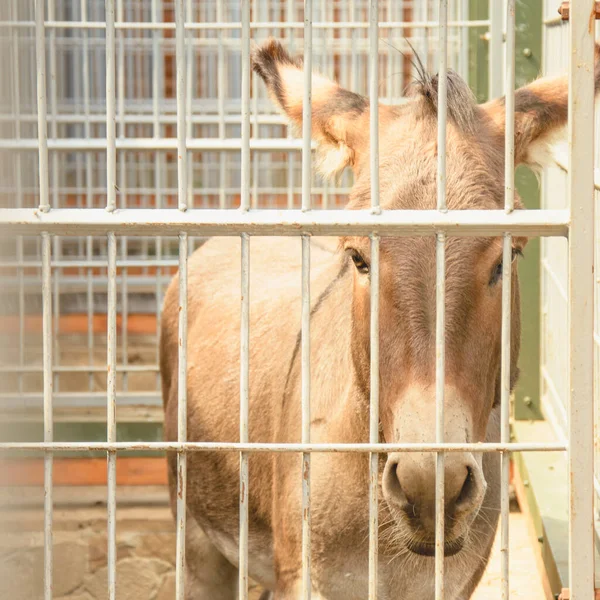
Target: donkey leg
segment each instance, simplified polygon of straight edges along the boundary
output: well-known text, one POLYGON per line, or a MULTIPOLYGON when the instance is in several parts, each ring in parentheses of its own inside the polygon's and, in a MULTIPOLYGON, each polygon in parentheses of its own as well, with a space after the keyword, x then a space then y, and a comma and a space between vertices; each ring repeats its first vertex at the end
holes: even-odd
POLYGON ((188 513, 186 528, 186 557, 185 600, 237 600, 238 570, 214 546, 192 516, 188 513))

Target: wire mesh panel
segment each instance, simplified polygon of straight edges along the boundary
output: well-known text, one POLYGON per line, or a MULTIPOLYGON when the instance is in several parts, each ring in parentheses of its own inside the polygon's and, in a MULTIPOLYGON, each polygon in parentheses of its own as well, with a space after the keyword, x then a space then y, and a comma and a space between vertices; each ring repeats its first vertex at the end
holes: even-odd
MULTIPOLYGON (((114 95, 116 150, 114 202, 118 208, 166 208, 177 206, 177 88, 175 3, 164 0, 144 2, 115 1, 114 95)), ((106 147, 106 3, 95 0, 52 0, 46 2, 44 27, 49 157, 49 204, 54 208, 99 208, 105 206, 107 194, 106 147)), ((241 71, 241 14, 238 2, 191 0, 184 3, 185 34, 182 38, 182 74, 185 78, 185 125, 187 141, 187 201, 190 208, 233 208, 240 204, 241 71)), ((55 404, 58 411, 83 404, 99 409, 104 403, 105 337, 108 247, 105 236, 75 236, 53 238, 54 384, 55 404)), ((177 241, 167 237, 122 237, 118 240, 117 271, 119 343, 117 349, 117 393, 119 406, 159 406, 157 325, 163 292, 177 266, 177 241)), ((34 7, 29 3, 10 1, 4 7, 1 42, 6 50, 8 77, 11 82, 2 103, 3 207, 34 207, 38 202, 37 112, 34 7)), ((254 78, 250 92, 251 162, 250 202, 253 207, 284 208, 300 207, 302 187, 300 140, 254 78)), ((384 103, 398 104, 415 74, 410 43, 426 65, 433 67, 437 51, 437 2, 382 3, 379 10, 378 93, 384 103)), ((312 52, 314 68, 359 93, 368 93, 369 53, 368 2, 314 3, 312 52)), ((39 349, 34 322, 42 302, 35 273, 41 271, 39 239, 19 239, 16 248, 5 248, 4 280, 12 298, 8 315, 19 315, 23 351, 39 349)), ((252 40, 257 43, 272 34, 282 40, 293 53, 303 53, 303 6, 301 2, 250 2, 252 40)), ((2 367, 7 376, 3 380, 4 406, 38 405, 41 398, 41 357, 15 364, 11 355, 2 367)), ((448 36, 448 65, 468 77, 468 46, 464 39, 472 27, 484 32, 488 22, 469 22, 466 1, 450 6, 448 36)), ((317 173, 311 175, 311 203, 314 208, 344 206, 353 178, 347 171, 334 183, 324 181, 317 173)), ((190 252, 202 239, 189 237, 190 252)))
MULTIPOLYGON (((515 210, 514 181, 515 151, 515 2, 507 1, 504 77, 509 94, 503 105, 506 124, 504 210, 448 210, 447 165, 449 67, 468 78, 468 29, 490 30, 490 67, 499 77, 503 13, 491 8, 492 21, 469 21, 467 2, 292 2, 49 0, 27 4, 12 0, 1 7, 0 42, 6 54, 11 93, 0 92, 2 187, 3 274, 6 284, 3 320, 2 410, 17 412, 42 410, 43 440, 2 442, 2 450, 43 451, 45 468, 45 598, 52 598, 52 472, 54 451, 104 450, 108 457, 108 598, 116 598, 116 468, 118 451, 176 451, 177 599, 185 598, 188 456, 192 452, 239 452, 238 598, 248 598, 250 526, 249 458, 253 452, 302 453, 301 597, 317 597, 312 576, 313 452, 369 453, 368 597, 381 596, 380 523, 380 453, 435 452, 435 599, 447 597, 445 465, 451 453, 501 453, 502 598, 509 597, 508 515, 509 451, 564 451, 569 441, 571 512, 571 590, 574 600, 588 598, 593 586, 591 513, 585 490, 591 471, 591 438, 585 424, 591 413, 591 378, 585 350, 592 336, 590 310, 577 288, 588 289, 592 262, 586 173, 591 137, 584 133, 592 96, 593 37, 587 32, 586 1, 572 2, 570 84, 580 104, 571 103, 570 144, 571 175, 564 189, 571 202, 532 212, 515 210), (343 235, 369 237, 369 440, 353 443, 311 443, 311 237, 343 235), (380 249, 382 237, 435 237, 435 441, 382 443, 380 416, 380 249), (498 374, 501 433, 499 442, 446 441, 446 252, 456 237, 502 239, 501 366, 498 374), (253 236, 300 236, 302 305, 299 341, 301 389, 301 442, 250 442, 250 274, 253 236), (188 256, 210 236, 240 237, 239 440, 188 440, 188 256), (549 329, 544 340, 545 389, 558 421, 570 414, 561 439, 555 443, 510 444, 509 420, 513 239, 520 236, 569 236, 568 247, 544 245, 544 299, 551 284, 560 290, 571 328, 565 331, 564 353, 555 355, 549 329), (380 113, 388 105, 402 105, 407 87, 423 68, 439 72, 436 86, 436 207, 432 210, 383 210, 380 199, 380 113), (369 208, 341 212, 353 183, 352 175, 345 171, 334 184, 321 179, 313 168, 311 67, 369 99, 369 208), (160 405, 158 340, 159 314, 166 285, 179 270, 177 317, 177 442, 118 441, 117 425, 121 408, 160 405), (294 54, 304 55, 301 132, 295 132, 273 107, 265 91, 250 74, 251 40, 258 42, 277 36, 294 54), (62 414, 84 407, 106 426, 106 441, 54 441, 54 420, 62 414), (561 371, 565 382, 548 374, 561 371)), ((556 318, 553 304, 544 318, 556 318)))

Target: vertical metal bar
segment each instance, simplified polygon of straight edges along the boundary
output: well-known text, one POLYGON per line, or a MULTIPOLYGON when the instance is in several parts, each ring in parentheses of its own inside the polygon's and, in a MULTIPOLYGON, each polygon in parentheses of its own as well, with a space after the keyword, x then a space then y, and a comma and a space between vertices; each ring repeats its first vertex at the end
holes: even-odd
POLYGON ((514 167, 515 99, 515 0, 507 0, 507 19, 506 42, 506 85, 505 108, 505 211, 512 212, 514 208, 514 167))
MULTIPOLYGON (((56 31, 53 27, 49 32, 49 57, 50 61, 49 72, 50 110, 50 136, 56 140, 58 134, 57 125, 57 62, 56 31)), ((60 342, 59 338, 60 308, 60 281, 61 269, 57 268, 54 273, 53 283, 54 293, 53 309, 54 313, 54 339, 55 349, 53 357, 55 367, 60 363, 60 342)), ((55 151, 49 158, 52 172, 51 181, 52 185, 51 194, 52 200, 51 205, 59 209, 58 189, 59 177, 57 155, 55 151)), ((60 261, 62 244, 60 236, 54 236, 53 241, 53 250, 55 259, 60 261)), ((48 17, 50 21, 56 19, 56 7, 55 0, 48 0, 48 17)), ((54 391, 58 393, 60 378, 59 373, 54 373, 54 391)))
MULTIPOLYGON (((107 236, 108 240, 108 268, 107 315, 107 442, 116 442, 116 387, 117 375, 116 371, 117 323, 117 292, 116 271, 117 242, 114 232, 109 232, 107 236)), ((108 580, 108 600, 115 600, 116 594, 116 452, 109 450, 108 454, 107 493, 108 491, 107 505, 108 549, 107 558, 108 580)))
MULTIPOLYGON (((333 66, 331 59, 332 55, 331 49, 334 45, 332 34, 332 29, 322 31, 323 39, 321 57, 321 61, 322 67, 325 71, 326 76, 330 77, 334 77, 333 66)), ((329 182, 326 177, 321 180, 322 195, 321 193, 321 205, 322 209, 327 209, 329 202, 329 182)), ((328 6, 333 8, 333 4, 325 0, 321 0, 320 5, 320 16, 322 22, 333 21, 333 17, 328 20, 328 6)))
POLYGON ((106 0, 106 127, 107 149, 107 210, 111 212, 116 209, 116 129, 115 78, 115 0, 106 0))
POLYGON ((249 210, 250 206, 250 63, 250 0, 242 0, 242 27, 241 50, 242 57, 241 78, 241 137, 242 141, 241 156, 241 197, 240 201, 242 210, 249 210))
MULTIPOLYGON (((240 442, 249 442, 248 424, 249 410, 249 276, 250 260, 249 237, 246 233, 241 235, 241 325, 240 338, 241 342, 240 363, 240 442)), ((240 452, 240 489, 239 512, 240 523, 239 542, 239 564, 238 599, 244 600, 248 599, 248 453, 240 452)))
MULTIPOLYGON (((225 139, 226 135, 225 116, 225 92, 227 77, 227 63, 225 59, 225 49, 223 41, 223 30, 218 31, 217 75, 218 113, 219 117, 218 134, 220 139, 225 139)), ((219 208, 225 208, 226 204, 226 196, 225 191, 226 183, 226 164, 227 154, 221 150, 219 153, 219 208)), ((218 22, 223 22, 223 0, 216 0, 216 17, 218 22)))
MULTIPOLYGON (((444 410, 445 364, 445 245, 446 239, 445 234, 439 233, 436 239, 436 443, 443 443, 445 419, 444 410)), ((444 587, 445 505, 445 496, 444 492, 445 480, 445 456, 443 452, 438 452, 436 456, 436 521, 435 544, 435 594, 436 600, 443 600, 445 591, 444 587)))
MULTIPOLYGON (((184 0, 177 0, 175 4, 176 34, 176 91, 177 113, 177 150, 178 204, 179 210, 185 211, 188 207, 187 169, 188 157, 186 148, 187 130, 186 126, 187 94, 186 49, 184 0)), ((179 237, 179 261, 180 265, 179 294, 180 298, 179 323, 178 422, 178 439, 184 442, 187 436, 187 261, 189 242, 187 234, 182 232, 179 237)), ((178 471, 177 520, 176 583, 176 600, 185 600, 185 556, 186 510, 187 456, 185 452, 179 452, 177 458, 178 471)))
MULTIPOLYGON (((48 443, 53 441, 53 382, 52 371, 53 363, 51 287, 51 246, 49 233, 42 233, 42 287, 43 309, 43 407, 44 415, 44 442, 48 443)), ((52 600, 53 594, 53 538, 52 534, 53 516, 53 456, 52 451, 46 451, 44 457, 44 600, 52 600)))
MULTIPOLYGON (((378 0, 370 0, 369 9, 369 86, 370 108, 370 155, 371 211, 380 214, 379 181, 379 123, 378 119, 379 65, 378 43, 379 39, 378 8, 378 0)), ((377 443, 379 438, 379 237, 374 235, 371 238, 371 270, 370 355, 370 441, 377 443)), ((369 600, 376 600, 378 585, 378 534, 379 530, 378 515, 378 453, 370 453, 369 484, 369 600)))
MULTIPOLYGON (((252 177, 251 206, 258 209, 258 186, 259 164, 262 156, 258 153, 252 154, 252 177)), ((251 81, 252 90, 251 94, 253 123, 252 130, 252 137, 257 139, 259 135, 258 114, 258 83, 257 78, 252 78, 251 81)), ((260 3, 256 0, 252 0, 252 16, 255 21, 268 20, 268 11, 263 10, 267 7, 267 2, 264 1, 260 3), (260 18, 264 15, 265 18, 260 18)))
POLYGON ((302 151, 302 210, 306 211, 311 209, 311 186, 312 176, 311 163, 312 159, 311 152, 312 108, 312 0, 304 0, 304 53, 303 64, 304 74, 303 100, 302 109, 303 113, 302 134, 303 138, 302 151))
MULTIPOLYGON (((90 114, 90 83, 89 60, 89 30, 83 29, 83 54, 82 67, 83 89, 83 100, 84 114, 86 118, 84 126, 84 134, 86 138, 90 138, 91 134, 89 118, 90 114)), ((90 266, 86 271, 87 327, 88 365, 93 366, 94 360, 93 343, 94 339, 93 324, 93 271, 90 266)), ((85 152, 86 208, 93 208, 92 187, 92 156, 90 152, 85 152)), ((93 236, 86 236, 86 259, 91 262, 93 256, 93 236)), ((82 21, 88 22, 87 0, 81 0, 80 8, 82 21)), ((90 371, 88 378, 88 391, 94 391, 94 374, 90 371)))
MULTIPOLYGON (((445 234, 438 234, 436 245, 436 442, 443 443, 445 423, 444 410, 445 364, 445 234)), ((446 192, 446 148, 447 102, 447 18, 448 4, 447 0, 439 0, 439 54, 438 85, 438 153, 437 194, 437 208, 441 211, 447 211, 446 192)), ((436 520, 435 543, 435 600, 443 600, 445 592, 444 579, 445 515, 445 457, 443 451, 436 454, 436 520)))
MULTIPOLYGON (((160 37, 162 33, 158 30, 154 30, 152 34, 152 100, 153 122, 153 138, 160 138, 161 132, 159 114, 160 72, 160 37)), ((162 208, 162 181, 163 155, 158 151, 154 152, 154 180, 156 208, 162 208)), ((157 329, 156 334, 158 340, 161 336, 160 325, 160 313, 162 304, 161 293, 161 282, 163 271, 161 267, 157 267, 156 271, 155 286, 156 316, 157 329)), ((151 0, 151 18, 153 23, 158 22, 159 6, 159 0, 151 0)), ((157 236, 155 240, 156 248, 156 256, 159 264, 162 258, 163 246, 161 237, 157 236)), ((157 343, 157 360, 160 360, 160 349, 157 343)), ((160 374, 157 373, 157 386, 160 382, 160 374)))
POLYGON ((489 0, 490 30, 489 61, 489 98, 493 99, 501 96, 504 88, 503 75, 503 58, 502 54, 503 38, 503 8, 504 4, 503 0, 489 0))
MULTIPOLYGON (((304 82, 303 95, 302 193, 302 210, 306 211, 311 210, 312 159, 311 148, 312 120, 312 27, 313 11, 312 0, 304 0, 304 55, 303 70, 304 82)), ((303 236, 302 241, 302 415, 302 443, 309 443, 310 439, 310 240, 308 236, 303 236)), ((302 599, 311 600, 311 575, 310 571, 311 561, 311 521, 310 472, 311 458, 309 453, 302 453, 302 501, 303 511, 302 534, 302 599)))
POLYGON ((177 119, 177 154, 178 176, 178 202, 180 210, 187 210, 187 173, 186 164, 187 160, 186 141, 186 61, 185 49, 184 10, 184 0, 176 0, 175 5, 176 33, 176 85, 177 119))
MULTIPOLYGON (((310 443, 310 418, 311 385, 310 352, 311 348, 310 341, 310 237, 305 235, 302 239, 302 299, 301 338, 301 391, 302 413, 302 443, 310 443)), ((310 477, 311 457, 310 453, 302 453, 302 512, 303 516, 302 527, 302 599, 310 600, 311 594, 311 496, 310 477)))
MULTIPOLYGON (((505 60, 506 74, 505 114, 505 212, 512 212, 514 208, 514 176, 515 172, 514 155, 515 109, 515 0, 507 0, 506 35, 506 56, 505 60)), ((512 237, 508 232, 503 239, 502 300, 501 359, 501 442, 510 442, 510 362, 511 326, 511 288, 512 266, 512 237)), ((508 600, 510 595, 509 576, 509 516, 510 502, 509 489, 510 467, 510 454, 504 451, 501 456, 501 594, 502 600, 508 600)))
POLYGON ((371 210, 375 213, 380 213, 379 186, 379 131, 378 108, 379 74, 379 62, 378 45, 379 41, 378 10, 378 0, 370 0, 369 11, 369 87, 370 109, 370 167, 371 189, 371 210))
POLYGON ((438 79, 438 150, 437 199, 437 206, 438 210, 443 211, 447 210, 446 201, 446 141, 447 119, 447 16, 448 4, 447 0, 440 0, 439 7, 439 56, 438 79))
MULTIPOLYGON (((288 209, 294 209, 294 179, 296 155, 296 152, 289 152, 287 159, 287 205, 288 209)), ((290 22, 294 21, 294 0, 287 0, 286 11, 287 20, 290 22)), ((294 29, 289 29, 289 41, 290 51, 294 51, 294 45, 295 36, 294 29)), ((292 140, 293 136, 292 127, 288 124, 287 129, 287 138, 292 140)))
MULTIPOLYGON (((125 39, 126 31, 122 28, 119 32, 119 48, 117 70, 117 78, 118 84, 117 88, 119 125, 119 139, 126 138, 125 117, 125 39)), ((126 368, 127 362, 128 337, 127 333, 128 325, 128 294, 127 267, 122 267, 121 272, 121 328, 122 332, 121 343, 122 364, 126 368)), ((125 152, 119 152, 119 173, 120 179, 119 190, 122 209, 127 207, 127 170, 125 164, 125 152)), ((127 260, 127 236, 121 236, 120 240, 122 260, 127 260)), ((123 0, 117 0, 117 17, 120 22, 124 22, 123 0)), ((125 369, 122 376, 123 391, 127 391, 128 375, 125 369)))
MULTIPOLYGON (((19 328, 19 366, 23 366, 25 362, 25 297, 23 261, 24 257, 24 249, 23 236, 18 236, 17 241, 18 280, 19 328)), ((13 28, 11 32, 12 44, 13 78, 12 85, 15 122, 15 134, 17 139, 21 139, 21 113, 20 74, 19 45, 20 35, 17 28, 13 28)), ((23 208, 22 152, 16 152, 16 184, 17 208, 23 208)), ((11 4, 11 14, 18 21, 18 13, 17 0, 13 0, 11 4)), ((22 372, 19 376, 19 392, 23 392, 24 380, 22 372)))
POLYGON ((48 163, 47 130, 47 108, 46 75, 45 38, 44 13, 44 0, 36 0, 35 6, 36 24, 35 30, 36 40, 37 98, 38 130, 38 138, 39 150, 38 154, 39 166, 39 197, 40 195, 39 208, 42 212, 50 211, 49 194, 48 163))
MULTIPOLYGON (((379 261, 380 249, 380 237, 374 234, 371 238, 370 300, 371 304, 370 309, 370 430, 369 441, 374 444, 379 442, 379 297, 380 265, 379 261)), ((378 517, 379 455, 371 452, 370 457, 369 488, 369 600, 376 600, 378 587, 378 543, 379 521, 378 517)))
MULTIPOLYGON (((241 176, 240 207, 242 211, 248 211, 250 207, 250 37, 250 0, 243 0, 241 14, 242 27, 241 38, 241 55, 242 61, 241 94, 242 98, 241 109, 241 176)), ((247 442, 249 438, 248 424, 249 412, 249 305, 250 281, 249 277, 250 261, 250 242, 248 234, 241 234, 241 310, 240 333, 240 442, 247 442)), ((248 600, 248 452, 240 452, 239 524, 238 600, 248 600)))
POLYGON ((593 358, 594 218, 594 29, 590 24, 590 13, 593 17, 594 3, 590 0, 572 0, 570 4, 568 125, 569 159, 568 187, 571 218, 569 245, 569 415, 568 423, 569 441, 569 578, 571 600, 585 600, 594 596, 594 545, 593 480, 594 441, 593 432, 593 358))
MULTIPOLYGON (((192 104, 193 100, 194 78, 194 51, 193 38, 194 32, 190 30, 185 33, 184 42, 186 48, 185 71, 186 69, 185 82, 185 99, 186 139, 193 137, 192 104)), ((194 198, 193 192, 194 170, 194 165, 191 150, 186 152, 185 158, 186 162, 186 179, 187 189, 186 206, 193 208, 194 198)), ((184 19, 190 22, 192 21, 192 5, 191 0, 186 0, 186 15, 184 19)), ((193 252, 193 237, 189 236, 188 242, 189 252, 193 252)))
MULTIPOLYGON (((187 233, 180 233, 179 238, 179 313, 178 368, 178 439, 180 443, 187 441, 187 318, 188 314, 187 307, 188 294, 187 289, 188 237, 187 233)), ((185 562, 186 512, 187 468, 187 453, 179 452, 177 456, 177 475, 178 479, 177 490, 177 538, 176 561, 176 600, 184 600, 185 562)))
MULTIPOLYGON (((502 297, 501 357, 501 442, 506 443, 510 442, 510 382, 511 342, 511 304, 512 300, 511 291, 512 263, 512 236, 507 233, 503 239, 502 297)), ((503 600, 508 600, 510 592, 509 586, 509 502, 510 454, 504 451, 501 456, 501 596, 503 600)))

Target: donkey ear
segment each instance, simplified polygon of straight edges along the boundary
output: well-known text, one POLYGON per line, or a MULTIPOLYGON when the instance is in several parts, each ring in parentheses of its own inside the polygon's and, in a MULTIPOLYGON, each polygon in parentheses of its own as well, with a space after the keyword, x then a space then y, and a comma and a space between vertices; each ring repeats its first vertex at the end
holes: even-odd
MULTIPOLYGON (((333 176, 348 166, 356 168, 364 154, 368 151, 369 139, 369 101, 364 97, 341 88, 338 84, 314 72, 312 78, 312 136, 319 144, 320 163, 319 170, 325 176, 333 176)), ((253 69, 264 81, 272 100, 295 125, 301 128, 304 80, 303 68, 301 59, 292 58, 278 41, 271 39, 254 49, 252 59, 253 69)))
MULTIPOLYGON (((539 79, 526 86, 519 88, 515 93, 515 163, 527 165, 534 168, 539 168, 552 163, 551 146, 565 140, 568 115, 568 78, 564 77, 547 77, 539 79)), ((480 106, 503 133, 505 126, 505 99, 501 98, 480 106)), ((600 45, 595 46, 595 89, 597 94, 600 89, 600 45)))

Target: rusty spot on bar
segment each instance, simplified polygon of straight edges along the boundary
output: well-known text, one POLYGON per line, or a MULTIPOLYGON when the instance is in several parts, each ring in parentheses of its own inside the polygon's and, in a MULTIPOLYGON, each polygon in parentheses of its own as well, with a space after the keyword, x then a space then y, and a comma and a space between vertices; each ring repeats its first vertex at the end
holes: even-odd
MULTIPOLYGON (((589 32, 591 33, 593 29, 593 21, 600 19, 600 2, 596 1, 594 7, 590 16, 589 25, 589 32)), ((568 21, 570 17, 570 2, 566 1, 559 6, 558 11, 559 14, 564 21, 568 21)))
POLYGON ((183 500, 183 471, 181 463, 179 464, 178 477, 178 497, 183 500))

